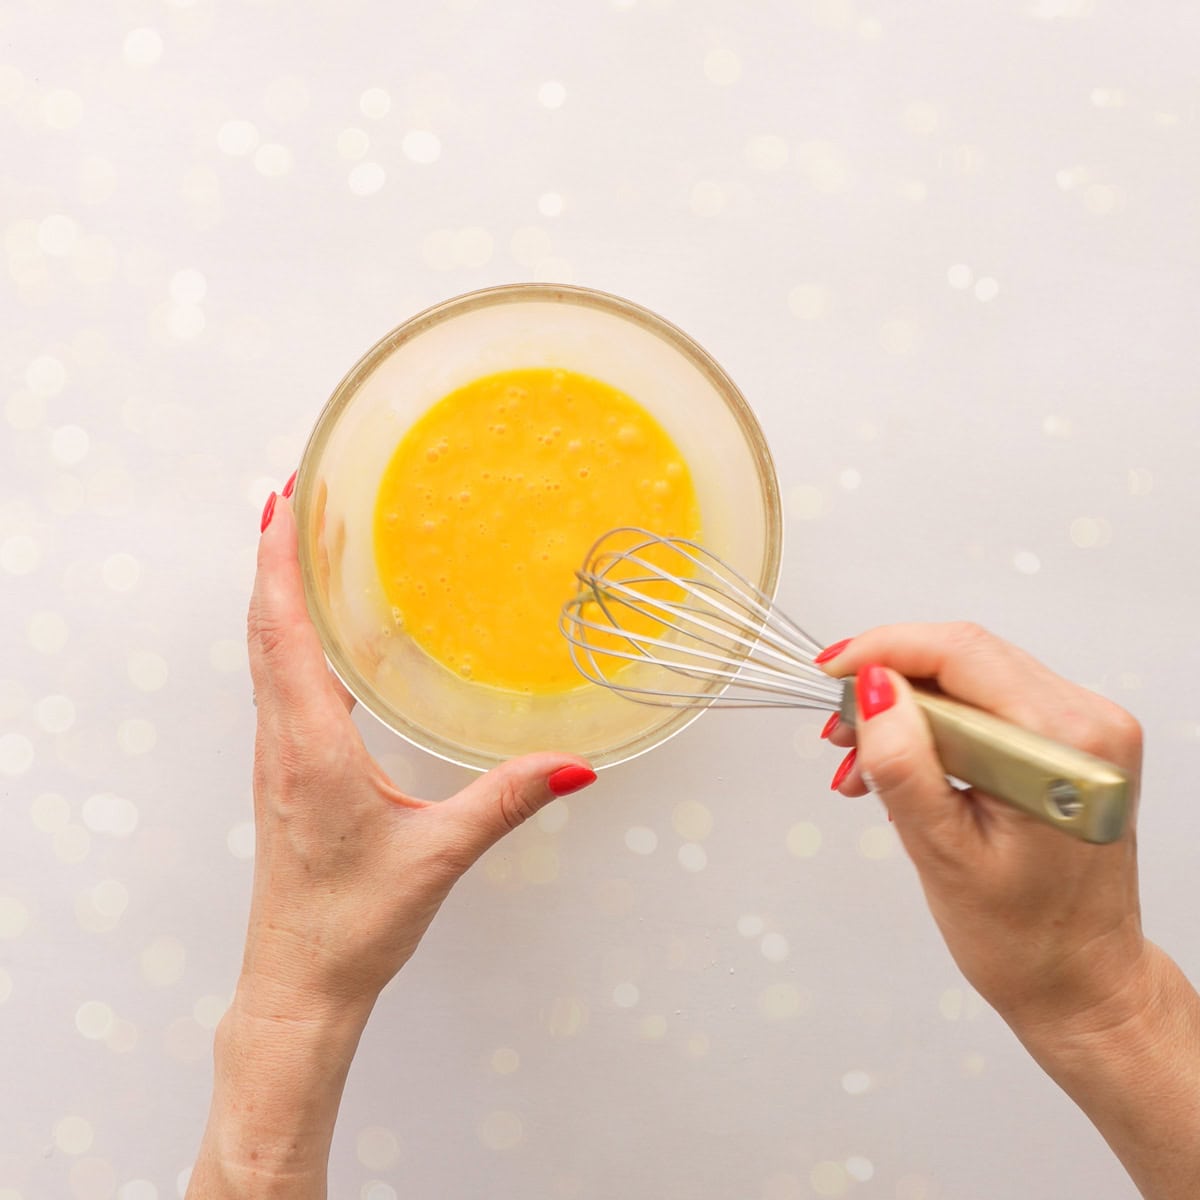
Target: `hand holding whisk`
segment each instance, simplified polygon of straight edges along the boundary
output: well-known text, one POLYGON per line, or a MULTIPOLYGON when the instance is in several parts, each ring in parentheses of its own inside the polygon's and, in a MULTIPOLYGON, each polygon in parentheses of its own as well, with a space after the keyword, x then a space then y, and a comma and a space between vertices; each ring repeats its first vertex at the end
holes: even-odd
MULTIPOLYGON (((857 718, 853 679, 835 680, 813 662, 822 647, 760 590, 712 552, 690 540, 662 537, 641 529, 613 530, 595 543, 578 573, 579 593, 564 606, 559 622, 576 666, 587 679, 638 702, 675 707, 791 707, 835 711, 851 726, 857 718)), ((946 773, 1076 837, 1098 843, 1113 841, 1121 835, 1130 805, 1128 776, 1116 766, 933 692, 917 692, 946 773)))

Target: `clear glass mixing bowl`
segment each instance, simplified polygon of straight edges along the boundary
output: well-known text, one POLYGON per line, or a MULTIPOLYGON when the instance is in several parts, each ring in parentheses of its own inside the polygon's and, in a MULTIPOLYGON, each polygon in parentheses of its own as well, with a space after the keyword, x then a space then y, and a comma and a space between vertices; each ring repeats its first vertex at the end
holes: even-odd
POLYGON ((592 684, 554 695, 522 695, 471 682, 436 663, 396 625, 378 577, 373 552, 373 514, 381 478, 398 443, 416 420, 446 394, 480 376, 521 367, 558 367, 595 377, 631 395, 663 425, 689 464, 700 504, 703 543, 773 597, 780 565, 782 529, 777 477, 761 428, 738 388, 700 345, 662 318, 626 300, 589 289, 547 284, 517 284, 481 290, 446 301, 405 322, 370 349, 339 384, 317 421, 302 457, 295 496, 300 559, 308 606, 331 666, 363 707, 403 738, 449 761, 482 770, 518 753, 553 748, 586 756, 596 767, 623 761, 658 745, 695 719, 699 712, 640 705, 592 684))

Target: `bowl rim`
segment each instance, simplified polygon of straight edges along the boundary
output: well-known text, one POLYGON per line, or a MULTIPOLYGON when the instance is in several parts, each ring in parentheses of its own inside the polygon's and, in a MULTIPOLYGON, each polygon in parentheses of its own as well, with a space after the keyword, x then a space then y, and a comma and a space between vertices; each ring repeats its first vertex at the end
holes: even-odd
MULTIPOLYGON (((512 303, 568 303, 618 316, 644 328, 668 343, 701 372, 732 414, 757 465, 764 517, 764 560, 758 586, 773 601, 778 588, 783 548, 783 519, 778 477, 774 459, 755 413, 734 381, 699 342, 659 314, 623 297, 587 286, 540 282, 514 282, 464 292, 423 309, 378 339, 344 374, 324 404, 310 432, 299 460, 293 502, 298 535, 298 558, 307 607, 330 668, 365 712, 393 733, 437 758, 481 772, 503 761, 485 753, 470 757, 468 749, 437 738, 418 726, 399 728, 374 702, 375 693, 319 618, 318 590, 306 534, 315 498, 310 485, 311 471, 304 470, 323 449, 335 425, 363 381, 387 356, 433 327, 477 309, 512 303)), ((630 760, 668 741, 702 715, 708 705, 702 703, 691 709, 673 710, 674 716, 609 751, 591 758, 597 770, 630 760)))

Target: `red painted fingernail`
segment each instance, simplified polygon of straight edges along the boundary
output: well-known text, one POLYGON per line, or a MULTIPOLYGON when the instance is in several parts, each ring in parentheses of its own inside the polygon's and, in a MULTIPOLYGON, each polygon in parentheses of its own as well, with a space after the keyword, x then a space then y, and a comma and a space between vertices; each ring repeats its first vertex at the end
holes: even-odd
POLYGON ((825 739, 830 737, 837 727, 840 722, 840 718, 838 713, 834 713, 829 718, 823 727, 820 733, 820 738, 825 739))
POLYGON ((266 502, 263 510, 260 529, 260 533, 265 531, 272 519, 277 499, 277 495, 273 490, 266 502))
POLYGON ((817 664, 823 664, 829 662, 843 652, 850 643, 851 639, 844 639, 829 646, 816 655, 814 662, 817 664))
POLYGON ((585 788, 595 781, 597 773, 588 767, 572 764, 559 769, 550 775, 547 779, 547 786, 557 796, 563 796, 585 788))
POLYGON ((293 493, 297 477, 298 471, 293 471, 291 475, 285 484, 282 490, 282 496, 289 499, 293 493))
POLYGON ((850 750, 837 770, 834 775, 831 784, 831 790, 837 790, 849 774, 855 763, 857 755, 857 748, 850 750))
POLYGON ((891 707, 895 701, 895 693, 890 677, 885 669, 877 665, 868 665, 859 670, 856 680, 856 698, 859 710, 864 719, 869 719, 891 707))

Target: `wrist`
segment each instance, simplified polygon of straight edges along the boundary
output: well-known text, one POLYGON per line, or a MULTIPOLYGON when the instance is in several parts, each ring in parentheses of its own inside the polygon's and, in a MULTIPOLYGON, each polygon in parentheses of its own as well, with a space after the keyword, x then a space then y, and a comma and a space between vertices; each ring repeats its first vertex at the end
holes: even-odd
POLYGON ((227 1015, 232 1026, 253 1027, 262 1035, 272 1039, 286 1035, 299 1045, 309 1040, 330 1046, 351 1037, 356 1043, 372 1011, 376 997, 348 993, 338 994, 331 988, 311 986, 282 974, 269 973, 244 965, 227 1015))
MULTIPOLYGON (((1008 959, 994 958, 991 971, 976 985, 1027 1048, 1086 1040, 1134 1019, 1139 1011, 1151 1000, 1156 979, 1154 954, 1159 953, 1144 937, 1136 905, 1106 928, 1063 936, 1052 926, 1043 937, 1034 929, 1008 959)), ((978 967, 981 955, 972 961, 978 967)))
POLYGON ((196 1195, 253 1197, 258 1200, 276 1196, 323 1196, 330 1143, 347 1075, 371 1006, 335 1004, 289 993, 268 979, 242 977, 233 1002, 217 1028, 214 1045, 214 1092, 205 1146, 196 1166, 204 1181, 196 1195))
POLYGON ((1137 970, 1131 973, 1125 986, 1104 1004, 1066 1023, 1013 1028, 1037 1061, 1089 1117, 1124 1164, 1143 1195, 1164 1200, 1195 1196, 1195 1183, 1200 1176, 1200 1147, 1195 1134, 1200 1118, 1200 999, 1176 964, 1157 946, 1146 942, 1137 970))
POLYGON ((1117 1106, 1148 1087, 1165 1099, 1181 1087, 1193 1108, 1200 1097, 1200 1076, 1194 1063, 1189 1073, 1179 1071, 1179 1045, 1196 1045, 1200 1029, 1196 993, 1172 959, 1153 943, 1146 942, 1135 968, 1103 1002, 1058 1021, 1024 1024, 1010 1023, 1015 1033, 1044 1070, 1090 1114, 1095 1105, 1117 1106))
POLYGON ((1147 1025, 1152 1025, 1162 1002, 1162 992, 1167 983, 1163 968, 1174 965, 1154 944, 1140 938, 1137 948, 1121 956, 1120 968, 1111 963, 1095 969, 1094 974, 1107 982, 1102 987, 1089 980, 1087 987, 1065 977, 1049 997, 1043 997, 1036 1006, 1019 1008, 1012 1014, 1002 1014, 1016 1035, 1037 1058, 1068 1061, 1075 1056, 1086 1058, 1100 1048, 1136 1043, 1147 1025))
POLYGON ((386 949, 357 937, 354 924, 341 916, 309 910, 295 911, 293 906, 260 906, 254 903, 242 960, 238 991, 258 1014, 318 1013, 324 1018, 359 1015, 365 1020, 383 988, 403 963, 385 953, 386 949))

